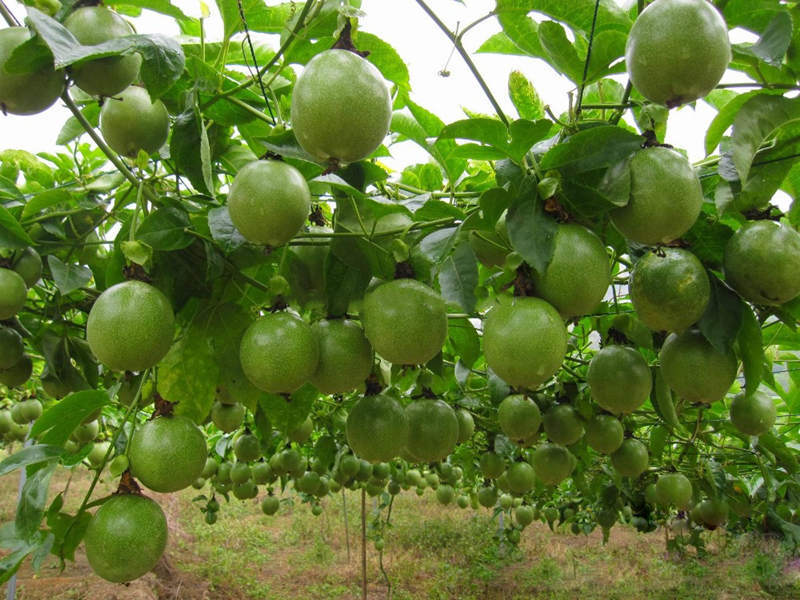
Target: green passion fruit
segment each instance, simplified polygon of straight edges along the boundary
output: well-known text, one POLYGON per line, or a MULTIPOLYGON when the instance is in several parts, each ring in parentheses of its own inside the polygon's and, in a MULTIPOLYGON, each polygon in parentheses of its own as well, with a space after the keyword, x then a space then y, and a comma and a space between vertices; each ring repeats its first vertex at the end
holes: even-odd
POLYGON ((333 49, 319 53, 310 60, 295 85, 292 95, 291 117, 294 133, 299 143, 304 150, 322 162, 351 163, 365 158, 378 148, 388 132, 392 111, 392 104, 388 89, 379 71, 370 63, 356 54, 347 50, 333 49))
POLYGON ((537 447, 532 456, 532 463, 536 476, 547 485, 556 485, 568 477, 572 472, 577 462, 574 456, 563 446, 556 444, 546 443, 537 447))
POLYGON ((136 86, 130 86, 113 97, 106 99, 100 113, 100 127, 103 137, 110 147, 120 154, 129 158, 136 158, 140 150, 150 154, 160 149, 167 140, 170 125, 168 112, 161 100, 152 101, 147 91, 143 88, 136 86))
POLYGON ((90 348, 99 361, 113 369, 128 371, 140 371, 153 366, 163 358, 171 346, 174 334, 174 315, 169 301, 160 290, 144 282, 132 280, 117 284, 105 290, 95 301, 90 311, 86 327, 87 340, 90 348))
POLYGON ((732 385, 738 371, 738 362, 732 350, 721 352, 713 346, 699 331, 688 330, 680 334, 671 334, 663 344, 660 354, 661 368, 664 379, 672 390, 689 402, 697 402, 712 403, 724 397, 732 385))
POLYGON ((711 289, 709 279, 705 269, 697 257, 689 251, 677 248, 663 248, 656 252, 649 252, 637 262, 631 274, 629 287, 632 304, 640 319, 646 326, 655 331, 683 331, 698 321, 705 311, 709 301, 711 289))
POLYGON ((635 88, 646 98, 655 103, 672 107, 704 97, 718 84, 732 57, 727 26, 719 11, 710 3, 705 0, 657 0, 651 4, 639 15, 628 36, 625 55, 628 74, 635 88))
POLYGON ((542 421, 540 410, 534 401, 521 394, 509 395, 503 400, 498 408, 498 421, 502 430, 510 439, 515 441, 526 440, 534 436, 538 431, 542 421))
POLYGON ((585 439, 588 445, 596 451, 602 454, 610 454, 614 452, 619 448, 623 441, 624 435, 624 430, 620 420, 610 415, 599 414, 594 416, 586 425, 585 439))
POLYGON ((692 487, 691 483, 687 477, 680 473, 669 473, 660 475, 656 483, 655 492, 655 501, 665 507, 672 506, 683 509, 689 506, 692 498, 692 487))
POLYGON ((567 332, 562 318, 554 307, 542 299, 530 297, 517 297, 512 299, 504 298, 490 310, 484 322, 484 333, 483 338, 486 361, 490 368, 508 384, 521 387, 534 388, 549 379, 559 370, 567 349, 567 332))
POLYGON ((550 440, 556 444, 569 445, 573 444, 582 438, 585 432, 583 422, 580 418, 576 410, 569 404, 558 404, 551 407, 543 416, 543 422, 544 430, 550 440))
POLYGON ((33 72, 14 74, 6 72, 5 65, 14 50, 29 39, 31 35, 30 31, 23 27, 8 27, 0 31, 0 108, 5 112, 18 115, 29 115, 41 112, 53 105, 62 93, 65 83, 65 78, 63 72, 55 71, 51 65, 44 66, 33 72))
POLYGON ((27 288, 23 279, 19 274, 10 269, 0 268, 0 320, 9 319, 15 315, 21 310, 25 303, 27 298, 27 288))
POLYGON ((152 569, 161 557, 165 549, 167 540, 167 525, 165 516, 159 505, 151 499, 138 495, 115 495, 105 502, 94 515, 88 525, 84 539, 87 559, 93 571, 102 578, 112 582, 128 582, 140 577, 152 569))
POLYGON ((408 438, 409 426, 406 414, 399 402, 390 396, 379 394, 361 398, 351 410, 347 419, 346 432, 348 443, 356 455, 373 463, 392 460, 400 454, 405 446, 408 438))
POLYGON ((768 394, 759 390, 749 394, 738 394, 731 403, 730 412, 730 419, 736 429, 748 435, 760 435, 767 432, 775 422, 777 413, 774 401, 768 394))
POLYGON ((356 322, 345 319, 320 320, 311 326, 319 342, 319 359, 316 371, 311 377, 311 383, 324 394, 342 393, 351 391, 361 385, 371 372, 373 364, 373 354, 372 349, 361 328, 356 322))
POLYGON ((361 317, 366 336, 377 353, 390 362, 401 365, 424 364, 439 353, 447 335, 447 319, 445 303, 439 294, 421 282, 411 279, 398 279, 380 285, 365 295, 361 317))
POLYGON ((597 352, 591 360, 587 374, 587 381, 593 399, 603 408, 614 414, 629 413, 640 407, 649 397, 652 387, 652 376, 646 361, 640 353, 632 348, 616 345, 610 345, 597 352))
POLYGON ((611 211, 611 221, 624 237, 640 244, 653 245, 671 242, 688 231, 697 219, 703 203, 702 186, 696 173, 686 157, 674 150, 664 147, 651 147, 637 151, 630 161, 630 192, 627 205, 611 211))
POLYGON ((232 222, 245 238, 251 242, 275 247, 282 246, 298 233, 309 215, 311 206, 311 196, 306 180, 296 168, 282 161, 270 160, 260 160, 249 163, 238 172, 231 186, 228 198, 228 206, 232 222))
POLYGON ((647 469, 649 462, 649 453, 647 447, 641 442, 633 438, 629 438, 624 440, 620 446, 611 456, 611 462, 616 471, 623 476, 635 478, 642 474, 647 469))
POLYGON ((406 407, 405 412, 408 422, 408 435, 406 446, 407 452, 419 462, 434 462, 446 458, 454 449, 457 442, 459 430, 458 420, 452 408, 442 400, 428 399, 422 399, 415 401, 406 407))
POLYGON ((747 300, 757 304, 770 305, 780 305, 797 297, 800 293, 800 233, 788 225, 768 220, 762 220, 747 223, 737 230, 726 245, 724 253, 724 268, 726 281, 747 300))
MULTIPOLYGON (((72 78, 78 87, 88 94, 107 97, 122 92, 137 78, 142 61, 141 56, 137 53, 132 54, 95 59, 73 67, 71 71, 72 78)), ((134 34, 132 27, 116 13, 102 6, 84 6, 71 13, 64 21, 64 25, 76 38, 84 46, 98 45, 113 39, 134 34)))
POLYGON ((533 279, 536 294, 553 305, 565 319, 591 313, 603 299, 611 281, 610 264, 604 244, 597 235, 584 227, 572 224, 563 224, 558 226, 555 236, 553 255, 551 260, 543 274, 534 274, 533 279))
POLYGON ((286 312, 278 312, 263 316, 248 327, 243 336, 240 348, 240 357, 243 370, 250 382, 261 390, 272 393, 291 393, 307 382, 317 369, 319 354, 319 344, 310 325, 298 317, 286 312))
POLYGON ((205 437, 200 429, 188 418, 181 416, 160 416, 138 427, 132 436, 128 454, 131 472, 143 485, 155 491, 164 493, 176 491, 187 487, 202 474, 207 458, 207 451, 205 437))

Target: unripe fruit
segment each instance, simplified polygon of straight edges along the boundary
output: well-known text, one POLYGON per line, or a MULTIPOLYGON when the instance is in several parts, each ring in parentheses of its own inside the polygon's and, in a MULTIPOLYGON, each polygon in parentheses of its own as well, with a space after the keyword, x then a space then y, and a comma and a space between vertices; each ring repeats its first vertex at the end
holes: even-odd
POLYGON ((633 84, 642 95, 653 102, 672 107, 704 97, 718 84, 731 59, 731 51, 726 23, 716 8, 705 0, 657 0, 645 9, 636 20, 628 36, 625 54, 627 70, 633 84))
POLYGON ((539 446, 533 453, 532 462, 536 476, 547 485, 556 485, 568 477, 572 472, 576 464, 576 460, 569 451, 563 446, 555 444, 546 443, 539 446))
POLYGON ((672 390, 689 402, 697 402, 712 403, 723 398, 734 381, 738 370, 738 363, 733 351, 721 352, 711 345, 699 331, 688 330, 680 335, 671 334, 664 343, 660 353, 661 369, 666 382, 672 390))
POLYGON ((4 268, 0 268, 0 320, 9 319, 18 313, 25 303, 27 298, 27 290, 24 280, 19 274, 12 270, 4 268))
POLYGON ((22 357, 24 349, 22 338, 16 331, 8 327, 0 327, 0 369, 6 369, 11 367, 17 363, 22 357))
POLYGON ((16 272, 23 278, 27 287, 29 288, 36 284, 41 277, 43 266, 42 260, 39 254, 31 247, 27 247, 16 255, 14 260, 13 269, 16 272))
POLYGON ((470 440, 475 431, 475 426, 473 416, 464 408, 456 410, 456 416, 458 420, 459 426, 458 443, 463 443, 470 440))
POLYGON ((4 112, 20 115, 27 115, 39 113, 54 104, 64 89, 64 72, 54 70, 52 65, 45 66, 32 73, 10 74, 5 71, 5 65, 13 51, 31 37, 30 31, 23 27, 8 27, 0 31, 0 107, 4 112))
POLYGON ((556 444, 569 445, 573 444, 582 438, 584 434, 584 428, 582 420, 579 417, 577 412, 570 404, 559 404, 550 408, 545 414, 543 418, 544 430, 550 440, 556 444))
POLYGON ((232 404, 223 404, 217 401, 212 407, 211 414, 212 422, 221 430, 227 434, 235 430, 243 423, 245 415, 245 407, 238 403, 232 404))
POLYGON ((406 407, 405 412, 408 422, 408 435, 406 447, 407 451, 420 462, 432 462, 441 460, 447 457, 454 449, 458 438, 458 420, 452 408, 442 400, 422 399, 415 401, 406 407))
POLYGON ((656 482, 655 493, 655 498, 657 502, 663 506, 674 506, 680 509, 686 508, 691 501, 692 495, 692 487, 691 483, 687 477, 680 473, 669 473, 660 476, 656 482))
MULTIPOLYGON (((112 96, 123 91, 137 78, 142 59, 138 53, 95 59, 71 68, 71 75, 77 86, 88 94, 100 96, 112 96)), ((103 6, 84 6, 71 13, 65 20, 63 24, 83 46, 93 46, 118 38, 134 34, 130 25, 117 14, 103 6)))
POLYGON ((167 543, 167 525, 165 516, 159 505, 149 498, 137 495, 116 495, 107 500, 93 516, 86 531, 84 539, 87 559, 93 571, 102 578, 114 582, 127 582, 142 576, 154 567, 163 553, 167 543))
POLYGON ((262 317, 250 325, 243 335, 240 347, 240 357, 243 371, 252 384, 264 391, 274 393, 291 393, 308 381, 316 369, 318 363, 319 351, 317 339, 309 325, 301 319, 287 312, 276 312, 262 317))
POLYGON ((161 100, 152 101, 147 91, 143 87, 131 86, 113 97, 106 100, 100 114, 100 128, 104 139, 113 150, 129 158, 136 158, 140 150, 150 154, 160 149, 167 140, 170 125, 168 112, 161 100))
POLYGON ((770 396, 763 392, 757 390, 751 394, 741 394, 735 397, 730 408, 730 415, 731 421, 736 428, 743 433, 750 435, 760 435, 767 432, 775 422, 777 414, 774 402, 770 396))
POLYGON ((238 172, 231 186, 228 198, 228 206, 232 222, 245 238, 251 242, 275 247, 282 246, 296 235, 309 215, 311 199, 309 189, 304 177, 296 168, 284 162, 272 160, 262 160, 249 163, 238 172))
POLYGON ((641 406, 649 397, 652 387, 652 376, 646 361, 639 352, 634 349, 622 346, 612 345, 602 349, 592 358, 587 374, 587 379, 592 397, 601 407, 615 414, 632 412, 641 406))
POLYGON ((610 454, 616 451, 623 442, 624 430, 619 420, 611 415, 596 415, 587 423, 586 427, 585 440, 594 450, 603 454, 610 454))
POLYGON ((368 156, 379 146, 388 132, 392 107, 388 90, 379 71, 366 60, 347 50, 332 49, 318 54, 307 64, 303 73, 296 83, 292 95, 291 119, 295 135, 302 148, 321 161, 355 162, 368 156))
POLYGON ((342 393, 351 391, 361 385, 371 372, 373 364, 373 354, 372 349, 361 327, 352 320, 320 320, 311 326, 319 342, 319 359, 317 368, 311 378, 311 383, 325 394, 342 393))
POLYGON ((646 446, 641 441, 630 438, 624 440, 619 449, 611 455, 611 462, 615 469, 622 475, 628 477, 635 478, 642 474, 647 468, 649 463, 649 454, 646 446))
POLYGON ((310 416, 307 416, 305 420, 299 425, 288 433, 289 440, 299 444, 304 444, 310 437, 313 431, 313 422, 310 416))
POLYGON ((507 397, 502 401, 498 409, 498 421, 503 432, 513 441, 522 441, 531 438, 538 432, 541 422, 541 414, 538 407, 534 401, 523 395, 515 394, 507 397))
POLYGON ((172 343, 174 332, 174 315, 169 301, 160 290, 144 282, 132 280, 117 284, 107 289, 95 300, 88 317, 86 329, 87 340, 92 351, 100 362, 113 369, 128 371, 141 371, 155 365, 166 355, 172 343))
POLYGON ((377 353, 390 362, 401 365, 426 363, 440 352, 447 334, 447 320, 445 303, 439 294, 421 282, 411 279, 398 279, 378 286, 365 296, 361 316, 366 336, 377 353))
POLYGON ((371 462, 389 461, 397 457, 406 445, 408 439, 409 427, 406 413, 398 401, 387 395, 364 396, 351 410, 347 420, 346 432, 349 445, 358 456, 371 462))
POLYGON ((244 434, 237 439, 234 445, 234 453, 239 461, 246 462, 251 462, 257 460, 261 455, 261 450, 260 443, 254 435, 250 434, 244 434))
POLYGON ((33 367, 33 362, 29 356, 23 354, 23 357, 14 365, 8 369, 0 370, 0 382, 8 387, 16 387, 21 385, 28 381, 32 373, 33 367))

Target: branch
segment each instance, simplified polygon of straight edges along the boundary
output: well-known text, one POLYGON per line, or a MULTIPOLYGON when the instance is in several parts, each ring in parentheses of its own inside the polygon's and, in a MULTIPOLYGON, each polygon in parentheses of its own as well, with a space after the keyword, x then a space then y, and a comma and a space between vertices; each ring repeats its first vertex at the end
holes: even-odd
POLYGON ((20 23, 6 5, 3 0, 0 0, 0 12, 7 23, 11 27, 20 26, 20 23))
POLYGON ((600 0, 596 0, 588 45, 582 80, 578 93, 577 101, 575 111, 575 115, 579 115, 581 111, 583 98, 588 75, 592 50, 599 8, 600 0))
POLYGON ((459 53, 476 79, 492 105, 497 115, 508 128, 509 122, 502 109, 475 65, 466 51, 461 42, 460 36, 456 36, 439 18, 427 5, 423 0, 416 0, 418 4, 430 17, 452 42, 459 53))

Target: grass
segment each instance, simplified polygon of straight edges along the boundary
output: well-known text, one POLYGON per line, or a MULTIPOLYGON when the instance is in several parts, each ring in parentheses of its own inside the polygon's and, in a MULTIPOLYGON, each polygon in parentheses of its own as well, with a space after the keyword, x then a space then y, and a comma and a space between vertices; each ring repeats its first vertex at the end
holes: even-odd
MULTIPOLYGON (((439 506, 430 492, 420 499, 414 494, 400 494, 394 503, 391 526, 384 531, 385 547, 383 562, 396 600, 460 600, 599 599, 664 599, 704 600, 800 598, 800 561, 794 559, 777 542, 753 535, 732 538, 719 531, 709 534, 707 556, 667 557, 661 533, 641 534, 627 527, 614 527, 609 543, 603 547, 599 532, 579 537, 534 523, 525 530, 518 550, 497 536, 498 524, 485 509, 479 512, 439 506)), ((189 599, 254 600, 332 600, 360 598, 360 495, 349 492, 347 498, 351 549, 348 560, 341 496, 324 500, 324 514, 315 518, 307 506, 286 502, 274 517, 263 516, 256 501, 223 503, 218 522, 210 527, 192 499, 198 493, 191 489, 174 495, 155 496, 167 513, 171 533, 166 563, 128 587, 108 584, 93 576, 81 551, 63 574, 58 571, 56 561, 48 561, 37 576, 26 566, 21 573, 18 597, 25 600, 65 600, 117 598, 121 600, 189 599)), ((386 586, 372 542, 367 542, 369 599, 386 598, 386 586)), ((13 518, 16 477, 0 478, 0 516, 4 522, 13 518)), ((87 484, 74 480, 66 504, 73 510, 87 484)), ((62 489, 67 478, 59 474, 53 488, 62 489)), ((111 489, 108 483, 101 486, 101 494, 111 489)))

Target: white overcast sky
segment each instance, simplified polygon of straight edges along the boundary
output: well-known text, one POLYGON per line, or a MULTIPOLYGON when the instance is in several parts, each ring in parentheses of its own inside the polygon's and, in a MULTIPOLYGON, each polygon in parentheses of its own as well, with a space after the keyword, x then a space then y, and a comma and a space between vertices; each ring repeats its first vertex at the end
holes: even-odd
MULTIPOLYGON (((360 20, 360 28, 378 35, 394 47, 407 64, 411 75, 412 96, 415 101, 449 122, 464 118, 463 108, 478 112, 491 113, 492 108, 463 61, 455 53, 448 66, 451 76, 444 78, 439 75, 451 52, 452 46, 444 35, 413 0, 363 0, 362 9, 367 15, 360 20)), ((534 85, 544 102, 552 107, 554 114, 562 113, 568 107, 568 93, 574 86, 543 63, 531 58, 478 54, 473 59, 506 112, 515 114, 507 93, 508 74, 514 69, 523 72, 534 85)), ((0 116, 0 148, 21 148, 33 152, 53 150, 57 134, 69 113, 60 103, 34 117, 0 116)), ((697 102, 697 108, 687 107, 671 111, 666 142, 687 150, 692 161, 703 158, 703 134, 715 112, 703 102, 697 102)), ((467 0, 466 6, 452 0, 429 0, 429 4, 452 30, 460 22, 462 27, 493 10, 495 0, 467 0)), ((172 20, 145 10, 143 15, 134 22, 139 33, 163 33, 177 35, 177 27, 172 20)), ((394 161, 386 161, 390 166, 400 168, 405 165, 428 160, 424 153, 409 142, 393 147, 394 161)), ((467 33, 464 42, 470 52, 474 51, 491 35, 500 30, 496 19, 489 19, 467 33)), ((210 36, 220 36, 221 24, 214 1, 208 4, 213 14, 207 22, 206 30, 210 36)), ((172 0, 188 14, 200 16, 200 3, 196 0, 172 0)), ((23 6, 12 0, 10 7, 20 20, 25 14, 23 6)), ((730 73, 725 80, 744 81, 743 76, 730 73)), ((632 0, 615 0, 622 5, 629 5, 632 0)), ((279 4, 271 0, 266 4, 279 4)))

